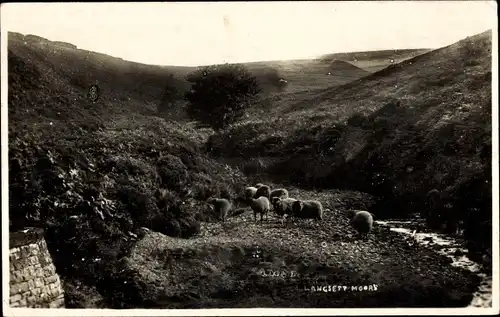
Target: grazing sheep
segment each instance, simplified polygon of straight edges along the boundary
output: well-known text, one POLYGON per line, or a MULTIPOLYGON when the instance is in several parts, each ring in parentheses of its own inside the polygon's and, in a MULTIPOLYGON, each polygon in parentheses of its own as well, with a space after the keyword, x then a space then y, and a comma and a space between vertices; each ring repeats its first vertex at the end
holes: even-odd
POLYGON ((293 198, 286 198, 282 199, 277 197, 274 197, 273 203, 275 213, 279 216, 281 217, 281 221, 282 225, 285 215, 291 215, 293 211, 292 206, 293 208, 293 205, 297 200, 293 198))
POLYGON ((219 217, 219 219, 225 222, 228 214, 232 207, 232 205, 230 201, 226 199, 222 198, 212 198, 208 200, 208 203, 212 205, 215 212, 219 217))
POLYGON ((255 197, 255 196, 257 192, 257 188, 255 187, 250 186, 245 188, 245 199, 247 200, 255 197))
POLYGON ((277 207, 277 203, 282 199, 288 199, 286 198, 276 197, 272 197, 270 201, 270 202, 273 207, 273 209, 276 209, 277 207))
POLYGON ((272 197, 270 201, 271 205, 272 205, 274 210, 277 208, 280 203, 278 203, 282 200, 286 200, 291 199, 293 203, 295 201, 297 200, 289 197, 272 197))
POLYGON ((264 197, 266 197, 269 201, 270 199, 270 195, 271 191, 270 187, 266 185, 261 185, 263 186, 258 187, 258 189, 256 193, 255 198, 264 197))
POLYGON ((373 226, 373 214, 369 212, 365 211, 361 211, 351 210, 347 213, 351 219, 349 223, 358 233, 359 234, 367 234, 372 230, 373 226))
POLYGON ((259 188, 265 185, 261 183, 256 184, 254 187, 259 188))
POLYGON ((304 201, 298 200, 293 203, 292 208, 292 216, 297 218, 306 219, 310 219, 323 220, 323 208, 321 202, 314 200, 304 201))
POLYGON ((266 219, 267 221, 268 213, 270 208, 270 204, 268 199, 265 197, 261 196, 261 197, 251 199, 250 201, 250 205, 253 211, 254 215, 254 221, 258 220, 257 219, 257 213, 260 213, 261 217, 261 221, 263 221, 263 216, 266 215, 266 219))
MULTIPOLYGON (((287 190, 282 188, 278 188, 280 189, 275 189, 270 192, 270 198, 269 198, 271 202, 273 202, 273 198, 277 197, 280 198, 284 199, 289 197, 289 194, 287 190)), ((274 205, 273 206, 274 208, 274 205)))

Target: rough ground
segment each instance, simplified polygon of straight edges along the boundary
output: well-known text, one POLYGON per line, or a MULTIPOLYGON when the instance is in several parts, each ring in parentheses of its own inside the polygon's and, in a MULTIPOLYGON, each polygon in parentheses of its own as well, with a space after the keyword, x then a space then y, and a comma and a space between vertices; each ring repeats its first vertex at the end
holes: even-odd
POLYGON ((165 308, 294 307, 298 308, 311 307, 335 308, 346 307, 463 307, 469 304, 478 279, 467 272, 450 266, 450 260, 443 256, 438 256, 429 249, 417 246, 410 247, 400 235, 382 227, 375 227, 373 232, 366 240, 358 238, 350 228, 346 227, 347 219, 343 214, 345 208, 339 203, 355 195, 368 198, 353 192, 331 192, 315 193, 302 191, 300 196, 292 189, 292 197, 320 199, 328 210, 321 224, 310 221, 289 222, 282 225, 274 215, 267 220, 254 222, 250 208, 240 215, 229 218, 226 223, 203 223, 201 235, 185 240, 168 237, 158 233, 148 233, 136 244, 127 260, 127 268, 135 273, 137 278, 149 286, 143 291, 156 296, 148 301, 147 306, 165 308), (348 285, 378 285, 378 291, 356 291, 317 293, 304 291, 314 285, 348 285), (286 277, 263 277, 261 269, 278 272, 285 272, 286 277), (260 254, 261 258, 255 258, 251 254, 260 254))

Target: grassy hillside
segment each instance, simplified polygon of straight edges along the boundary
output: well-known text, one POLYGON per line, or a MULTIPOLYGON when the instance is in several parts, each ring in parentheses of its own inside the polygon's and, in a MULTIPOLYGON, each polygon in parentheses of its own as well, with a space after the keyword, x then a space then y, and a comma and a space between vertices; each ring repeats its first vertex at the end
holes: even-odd
MULTIPOLYGON (((146 65, 132 62, 100 53, 79 49, 73 44, 50 40, 34 35, 25 35, 9 31, 9 38, 12 43, 12 53, 24 54, 20 51, 26 51, 25 46, 35 46, 39 49, 37 54, 31 58, 38 58, 41 64, 60 65, 66 77, 71 78, 73 87, 85 93, 89 85, 99 82, 102 89, 103 97, 112 100, 123 98, 120 102, 126 104, 137 105, 139 100, 147 102, 147 107, 141 106, 139 111, 149 110, 154 111, 162 102, 162 96, 168 83, 183 94, 189 86, 184 77, 195 69, 195 67, 146 65)), ((245 63, 251 73, 256 76, 263 89, 263 95, 279 96, 281 91, 277 87, 277 80, 282 77, 288 81, 288 85, 283 93, 308 92, 344 84, 370 74, 372 72, 427 51, 428 50, 406 50, 362 52, 329 54, 318 59, 310 59, 282 61, 272 61, 245 63)), ((179 100, 171 105, 171 109, 167 109, 167 114, 179 120, 186 118, 179 111, 184 105, 184 100, 179 100)), ((119 112, 124 109, 114 109, 119 112)))
MULTIPOLYGON (((469 303, 479 279, 468 273, 450 266, 448 260, 423 247, 410 246, 396 234, 377 226, 367 240, 359 240, 348 226, 345 211, 349 209, 368 209, 377 203, 378 197, 352 190, 322 190, 327 187, 348 185, 333 181, 351 161, 337 155, 350 152, 355 158, 365 151, 377 151, 361 143, 356 153, 350 146, 351 130, 358 122, 345 123, 354 113, 362 111, 378 118, 395 82, 404 78, 414 84, 416 79, 403 66, 380 73, 370 75, 345 62, 326 63, 330 71, 351 72, 364 76, 353 84, 345 84, 337 89, 313 85, 313 75, 304 79, 299 93, 285 93, 265 100, 249 112, 249 121, 237 124, 221 135, 210 135, 210 131, 194 129, 184 123, 158 117, 156 107, 171 73, 178 88, 185 87, 180 75, 186 68, 159 67, 128 62, 102 54, 75 49, 70 45, 45 41, 39 37, 14 35, 9 41, 8 53, 9 91, 9 216, 12 231, 28 225, 45 227, 48 246, 64 284, 67 307, 134 308, 200 308, 221 306, 260 307, 463 307, 469 303), (252 222, 253 215, 241 200, 243 186, 265 181, 273 187, 287 186, 293 198, 321 200, 325 208, 325 219, 320 223, 304 221, 282 225, 271 215, 263 224, 252 222), (314 283, 357 285, 380 284, 380 292, 353 292, 334 297, 305 292, 303 286, 314 283), (212 196, 230 198, 234 206, 227 223, 219 223, 205 201, 212 196), (259 274, 259 269, 292 270, 301 274, 297 280, 272 280, 259 274), (88 86, 99 83, 102 95, 95 103, 86 98, 88 86), (257 246, 263 251, 259 262, 251 256, 257 246), (207 140, 216 151, 207 154, 207 140), (307 185, 315 186, 317 190, 304 190, 307 185)), ((466 79, 477 80, 487 56, 479 48, 474 65, 466 67, 466 79)), ((400 103, 417 102, 421 96, 416 91, 400 103)), ((359 174, 364 162, 354 161, 352 173, 359 174)), ((311 66, 311 73, 321 74, 323 68, 311 66)), ((454 62, 437 51, 444 64, 454 62)), ((462 64, 460 49, 451 48, 458 59, 462 64)), ((369 132, 353 133, 363 140, 369 132)), ((371 121, 361 121, 366 131, 371 121)), ((360 183, 354 182, 352 187, 362 187, 360 183)), ((389 147, 395 139, 387 138, 389 147)), ((378 187, 366 188, 375 193, 378 187)))
MULTIPOLYGON (((98 84, 101 91, 101 96, 98 104, 92 107, 92 111, 99 111, 104 103, 108 103, 105 112, 100 111, 100 115, 132 112, 153 113, 160 102, 170 75, 175 77, 170 83, 180 90, 185 91, 189 86, 184 79, 185 69, 172 69, 130 62, 104 54, 62 46, 57 42, 53 42, 35 36, 9 33, 9 51, 13 59, 21 59, 20 64, 28 60, 37 65, 37 70, 46 81, 50 83, 51 92, 45 94, 53 98, 65 98, 74 107, 74 111, 67 111, 69 115, 73 113, 75 118, 82 116, 80 103, 86 103, 86 94, 91 84, 98 84), (55 78, 56 82, 51 83, 51 78, 55 78), (57 68, 57 75, 53 72, 57 68)), ((54 114, 48 114, 36 113, 54 119, 54 114)), ((41 111, 50 111, 40 105, 41 111)), ((49 110, 56 110, 53 106, 49 110)), ((22 112, 27 109, 18 109, 22 112)))
MULTIPOLYGON (((391 59, 398 61, 408 58, 422 52, 424 50, 401 50, 393 52, 369 52, 332 54, 320 59, 254 62, 244 64, 256 76, 263 87, 265 93, 277 93, 275 77, 268 75, 276 72, 289 82, 286 92, 292 92, 322 88, 340 85, 367 75, 375 67, 379 69, 391 65, 391 59)), ((104 54, 79 49, 73 44, 50 40, 34 35, 24 35, 19 33, 9 32, 11 40, 41 47, 45 53, 49 50, 57 54, 51 57, 55 62, 64 64, 68 61, 87 66, 92 74, 88 74, 69 65, 65 68, 76 72, 74 80, 80 81, 80 84, 85 84, 89 81, 100 81, 104 83, 115 84, 117 88, 124 84, 126 88, 130 87, 130 83, 123 83, 118 79, 138 80, 139 86, 131 89, 143 90, 143 88, 149 91, 150 95, 157 97, 152 101, 153 105, 162 94, 167 75, 172 74, 176 80, 175 86, 183 92, 188 87, 184 79, 187 74, 193 71, 196 67, 170 66, 163 66, 159 67, 130 62, 104 54), (95 67, 100 67, 104 61, 109 72, 98 72, 94 74, 95 67), (148 74, 149 79, 143 82, 146 77, 141 75, 135 77, 127 76, 134 73, 139 74, 148 74), (107 76, 104 78, 99 78, 95 76, 107 76)))
POLYGON ((203 150, 204 132, 191 130, 184 125, 157 117, 151 106, 160 95, 163 83, 161 78, 166 72, 162 68, 130 63, 103 55, 57 47, 53 45, 31 44, 9 38, 8 56, 9 104, 9 217, 12 231, 30 225, 47 228, 47 241, 59 274, 66 280, 69 297, 77 285, 99 285, 99 292, 103 292, 101 281, 112 282, 117 271, 116 264, 137 240, 137 234, 146 228, 172 236, 186 238, 200 232, 200 221, 211 221, 214 217, 206 204, 206 199, 212 195, 233 198, 237 209, 239 196, 246 181, 241 173, 208 157, 203 150), (86 98, 88 86, 98 80, 102 95, 94 104, 86 98))
POLYGON ((470 217, 482 223, 486 229, 482 238, 486 242, 491 231, 491 180, 489 156, 491 151, 491 30, 468 38, 449 46, 398 63, 373 74, 341 86, 304 93, 286 94, 276 97, 248 112, 249 120, 238 124, 224 134, 210 138, 214 152, 221 153, 248 173, 268 175, 276 180, 313 187, 336 188, 353 188, 374 194, 382 198, 382 203, 372 209, 380 216, 400 216, 422 210, 426 192, 435 187, 442 192, 444 204, 449 203, 453 206, 448 212, 462 221, 470 217), (467 199, 461 193, 474 182, 467 199), (475 208, 482 210, 472 215, 467 214, 475 208))
POLYGON ((360 52, 336 53, 324 55, 318 58, 319 61, 326 63, 338 60, 346 61, 358 67, 370 72, 375 72, 389 66, 428 52, 431 50, 429 49, 401 49, 397 50, 391 50, 369 51, 360 52))
POLYGON ((307 91, 340 85, 370 74, 369 72, 343 61, 333 61, 330 63, 319 63, 314 60, 292 60, 288 61, 274 61, 245 63, 249 70, 260 79, 262 73, 269 69, 275 69, 282 77, 288 81, 288 85, 285 92, 290 93, 302 91, 307 91))
POLYGON ((260 74, 265 68, 272 68, 277 70, 290 83, 285 93, 290 93, 315 91, 344 84, 368 75, 391 65, 430 51, 429 49, 408 49, 404 50, 394 50, 340 53, 328 54, 315 59, 304 59, 281 61, 271 61, 248 63, 244 64, 256 74, 260 74))

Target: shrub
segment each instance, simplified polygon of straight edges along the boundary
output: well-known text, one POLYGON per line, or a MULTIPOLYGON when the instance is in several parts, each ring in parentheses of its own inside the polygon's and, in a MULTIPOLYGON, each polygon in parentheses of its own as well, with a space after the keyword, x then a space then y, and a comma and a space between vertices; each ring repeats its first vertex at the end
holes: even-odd
POLYGON ((122 204, 122 210, 131 216, 135 223, 148 228, 152 228, 154 220, 158 217, 160 211, 158 207, 156 199, 149 193, 143 190, 135 188, 131 186, 125 186, 118 189, 117 197, 122 204))
POLYGON ((138 159, 136 159, 128 155, 116 155, 109 158, 106 162, 106 166, 109 171, 113 171, 119 174, 127 174, 132 176, 143 175, 147 175, 154 174, 150 166, 144 162, 138 159))
POLYGON ((169 189, 158 189, 156 193, 155 192, 155 197, 157 201, 159 209, 163 212, 167 212, 171 210, 173 208, 180 205, 180 200, 178 196, 173 192, 168 190, 169 189))
POLYGON ((97 290, 95 286, 89 286, 77 280, 73 279, 71 281, 67 281, 64 283, 65 297, 65 308, 105 308, 104 302, 102 297, 97 290))
POLYGON ((78 277, 83 283, 90 285, 95 285, 104 278, 105 273, 102 269, 103 265, 115 263, 131 245, 132 241, 125 239, 125 234, 120 231, 118 223, 113 220, 104 221, 95 215, 90 215, 64 221, 55 224, 47 228, 46 234, 47 244, 59 273, 64 278, 78 277))
POLYGON ((484 146, 483 147, 479 156, 485 166, 483 170, 458 186, 455 193, 456 201, 452 204, 456 208, 465 223, 464 234, 471 257, 475 260, 480 260, 480 255, 492 247, 492 203, 491 199, 492 195, 492 189, 491 150, 491 143, 484 146))
POLYGON ((191 218, 186 218, 179 220, 179 225, 181 229, 181 237, 186 238, 192 237, 193 236, 199 233, 201 228, 200 223, 200 222, 195 219, 196 218, 191 218))
POLYGON ((257 79, 249 73, 247 69, 241 64, 225 64, 221 65, 214 65, 201 68, 187 76, 187 80, 192 83, 191 90, 185 93, 185 98, 188 102, 187 111, 188 115, 202 124, 209 126, 217 130, 224 129, 227 125, 236 121, 244 114, 244 110, 255 100, 260 90, 257 79))
POLYGON ((249 175, 252 174, 258 174, 267 171, 268 166, 265 163, 261 158, 251 158, 249 159, 244 161, 240 164, 240 168, 244 173, 249 175))
POLYGON ((192 175, 192 183, 193 197, 199 200, 206 200, 211 196, 217 194, 215 188, 214 188, 212 179, 207 175, 203 173, 196 173, 192 175))
POLYGON ((170 154, 167 155, 159 159, 158 163, 158 173, 161 179, 161 183, 166 187, 174 190, 178 190, 182 188, 183 185, 185 185, 188 179, 188 175, 187 168, 181 160, 177 157, 170 154))
POLYGON ((354 127, 361 127, 368 122, 368 118, 364 115, 361 113, 357 113, 353 115, 347 120, 347 124, 354 127))
POLYGON ((181 235, 181 227, 178 220, 173 219, 166 222, 165 227, 163 230, 160 230, 158 231, 169 236, 176 237, 182 236, 181 235))

